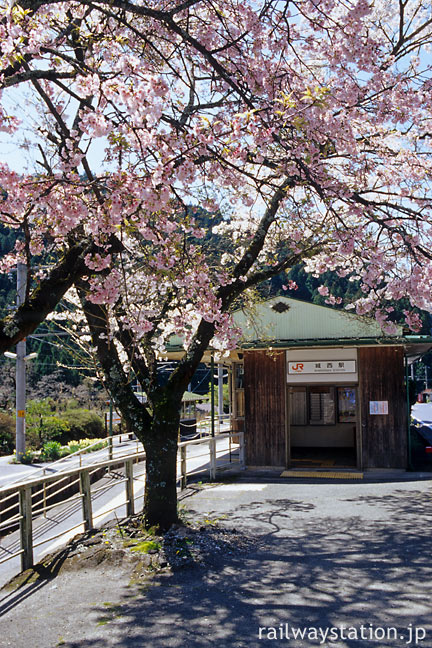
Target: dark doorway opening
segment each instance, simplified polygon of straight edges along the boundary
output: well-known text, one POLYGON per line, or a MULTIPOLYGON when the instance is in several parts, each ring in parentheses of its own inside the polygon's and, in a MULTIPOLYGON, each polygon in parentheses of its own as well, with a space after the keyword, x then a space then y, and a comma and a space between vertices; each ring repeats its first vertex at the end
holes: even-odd
POLYGON ((325 448, 321 447, 317 448, 309 447, 292 447, 291 452, 291 467, 298 468, 317 468, 328 469, 339 468, 357 468, 357 462, 355 448, 345 448, 329 447, 325 448))
POLYGON ((323 469, 346 468, 352 469, 358 467, 357 448, 357 429, 358 425, 357 404, 357 390, 355 385, 320 384, 289 386, 288 391, 290 459, 291 466, 297 468, 318 468, 323 469))

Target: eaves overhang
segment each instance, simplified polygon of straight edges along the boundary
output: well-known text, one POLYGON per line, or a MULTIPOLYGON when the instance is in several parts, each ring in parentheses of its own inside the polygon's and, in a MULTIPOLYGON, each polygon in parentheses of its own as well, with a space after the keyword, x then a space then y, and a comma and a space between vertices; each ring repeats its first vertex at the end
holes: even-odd
MULTIPOLYGON (((229 354, 230 358, 223 358, 228 362, 239 359, 239 353, 250 350, 280 349, 321 347, 332 347, 336 348, 345 347, 380 346, 402 346, 409 363, 413 362, 421 357, 432 348, 432 336, 397 336, 357 338, 348 337, 342 338, 286 339, 240 341, 238 347, 229 354)), ((166 351, 166 355, 172 360, 180 360, 185 354, 184 348, 180 345, 170 345, 166 351)), ((209 362, 212 354, 217 352, 209 346, 204 355, 202 362, 209 362)))
POLYGON ((297 339, 253 340, 243 342, 239 345, 243 349, 287 348, 316 347, 328 346, 332 347, 349 346, 403 346, 410 349, 428 349, 432 347, 432 336, 391 336, 387 337, 381 336, 380 337, 358 338, 329 338, 297 339))

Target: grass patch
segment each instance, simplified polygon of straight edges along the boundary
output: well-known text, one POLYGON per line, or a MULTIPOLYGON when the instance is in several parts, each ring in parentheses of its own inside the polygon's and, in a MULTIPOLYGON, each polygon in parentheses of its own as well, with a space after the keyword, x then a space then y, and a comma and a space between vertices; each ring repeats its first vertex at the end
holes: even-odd
POLYGON ((161 548, 161 543, 156 541, 150 540, 146 540, 138 543, 133 546, 129 545, 131 551, 135 552, 148 553, 151 551, 159 551, 161 548))

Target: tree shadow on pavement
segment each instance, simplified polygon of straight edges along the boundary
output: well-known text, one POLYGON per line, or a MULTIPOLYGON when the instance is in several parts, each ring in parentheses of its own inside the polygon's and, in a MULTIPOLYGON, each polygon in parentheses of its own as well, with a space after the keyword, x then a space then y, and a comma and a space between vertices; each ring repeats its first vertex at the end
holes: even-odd
MULTIPOLYGON (((432 637, 431 613, 432 589, 432 539, 428 530, 431 519, 430 496, 425 493, 400 490, 391 496, 345 499, 352 507, 348 516, 345 509, 339 514, 336 500, 334 516, 323 516, 313 507, 299 505, 296 511, 291 500, 280 499, 266 502, 265 512, 261 501, 240 505, 230 512, 228 526, 244 523, 247 508, 247 527, 261 530, 256 546, 244 555, 224 555, 216 558, 210 568, 195 567, 157 578, 158 585, 117 608, 116 615, 107 620, 106 610, 99 610, 101 622, 106 619, 105 625, 90 631, 85 639, 63 644, 67 648, 145 648, 204 648, 211 646, 243 647, 285 645, 291 648, 319 645, 319 641, 294 639, 292 633, 296 628, 357 628, 357 636, 330 642, 333 647, 406 646, 416 627, 424 628, 428 637, 432 637), (379 637, 366 640, 359 635, 362 625, 369 633, 379 631, 379 637), (372 516, 356 515, 356 509, 366 505, 372 516), (270 627, 282 634, 276 639, 268 634, 270 627), (387 516, 380 517, 380 510, 386 510, 387 516), (381 629, 388 634, 382 638, 381 629)), ((430 640, 422 645, 432 645, 430 640)))
POLYGON ((2 617, 15 607, 35 594, 53 580, 59 573, 63 565, 71 553, 75 551, 77 546, 82 540, 91 535, 91 532, 82 535, 79 540, 73 540, 63 549, 47 556, 38 564, 15 577, 0 590, 0 617, 2 617))

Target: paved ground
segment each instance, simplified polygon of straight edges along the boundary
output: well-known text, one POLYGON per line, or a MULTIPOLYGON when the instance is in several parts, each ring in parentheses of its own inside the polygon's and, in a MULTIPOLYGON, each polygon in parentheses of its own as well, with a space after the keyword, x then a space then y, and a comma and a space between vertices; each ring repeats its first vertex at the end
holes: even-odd
POLYGON ((246 554, 217 556, 211 567, 199 567, 157 577, 146 591, 127 587, 128 577, 115 569, 76 574, 62 574, 54 581, 22 588, 17 594, 7 595, 0 601, 2 645, 20 648, 53 648, 61 645, 72 648, 174 648, 284 646, 295 648, 321 645, 335 648, 432 645, 432 517, 430 481, 379 483, 314 483, 276 482, 245 473, 238 483, 210 486, 185 501, 196 519, 219 518, 220 524, 246 531, 257 538, 256 546, 246 554), (293 639, 293 633, 306 630, 305 640, 293 639))

